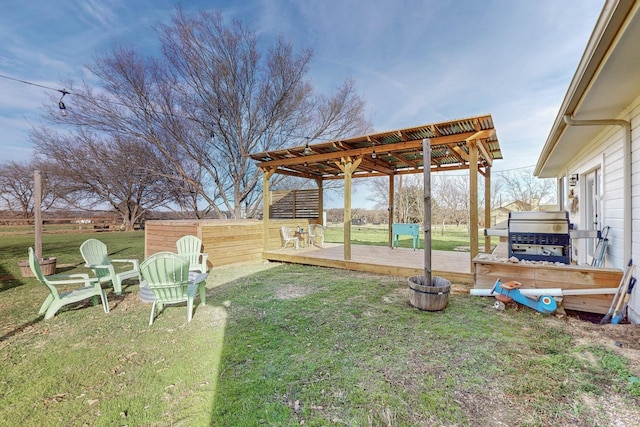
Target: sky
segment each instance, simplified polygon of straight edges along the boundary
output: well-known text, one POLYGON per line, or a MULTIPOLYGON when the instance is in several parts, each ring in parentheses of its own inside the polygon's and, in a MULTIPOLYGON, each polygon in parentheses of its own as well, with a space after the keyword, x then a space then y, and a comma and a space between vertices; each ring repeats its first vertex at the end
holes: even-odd
MULTIPOLYGON (((347 79, 354 79, 357 91, 367 103, 366 114, 377 132, 404 128, 486 114, 492 114, 504 159, 494 162, 495 173, 534 166, 548 134, 604 4, 604 0, 209 0, 172 1, 154 0, 5 0, 0 8, 0 162, 29 160, 33 153, 28 131, 38 121, 45 105, 56 105, 67 82, 79 83, 82 79, 93 80, 87 66, 117 45, 134 47, 151 56, 159 56, 158 36, 153 27, 169 23, 178 3, 187 13, 218 9, 227 20, 241 20, 267 43, 281 36, 292 42, 295 49, 312 48, 314 53, 308 76, 317 92, 331 94, 347 79)), ((67 95, 63 102, 72 104, 74 95, 67 95)))

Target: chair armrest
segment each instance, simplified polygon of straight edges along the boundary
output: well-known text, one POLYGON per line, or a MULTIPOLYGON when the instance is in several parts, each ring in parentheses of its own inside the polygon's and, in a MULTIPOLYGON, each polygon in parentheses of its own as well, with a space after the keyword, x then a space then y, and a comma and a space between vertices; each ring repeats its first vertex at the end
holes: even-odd
POLYGON ((207 277, 208 277, 208 273, 198 273, 197 275, 193 275, 193 277, 190 273, 189 282, 189 283, 196 284, 200 283, 201 282, 206 281, 207 277))
POLYGON ((118 263, 129 263, 133 265, 135 267, 133 268, 139 270, 139 260, 137 259, 111 259, 112 264, 113 263, 117 262, 118 263))
POLYGON ((204 253, 201 254, 202 258, 202 264, 207 265, 208 254, 204 253))
POLYGON ((72 274, 58 274, 46 276, 49 279, 64 279, 62 280, 71 279, 93 280, 95 279, 93 278, 89 278, 89 275, 86 273, 76 273, 72 274))
POLYGON ((52 285, 65 285, 83 283, 87 286, 98 281, 98 278, 90 277, 86 274, 82 273, 82 274, 59 275, 55 275, 47 276, 47 282, 52 285))
POLYGON ((84 266, 91 269, 96 268, 108 269, 109 268, 113 266, 109 264, 104 265, 98 264, 92 264, 86 263, 84 266))

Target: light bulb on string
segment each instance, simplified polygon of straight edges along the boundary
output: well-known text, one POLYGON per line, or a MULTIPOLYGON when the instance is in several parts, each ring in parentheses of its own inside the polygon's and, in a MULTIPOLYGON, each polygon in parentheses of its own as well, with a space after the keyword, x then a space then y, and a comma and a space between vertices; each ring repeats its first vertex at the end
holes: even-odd
POLYGON ((58 103, 59 109, 60 109, 63 116, 66 116, 67 114, 66 106, 65 105, 62 99, 63 99, 65 95, 69 93, 64 89, 58 91, 61 93, 62 93, 62 95, 58 103))
POLYGON ((310 147, 309 145, 309 141, 307 141, 304 151, 304 155, 309 155, 313 153, 313 151, 310 147))

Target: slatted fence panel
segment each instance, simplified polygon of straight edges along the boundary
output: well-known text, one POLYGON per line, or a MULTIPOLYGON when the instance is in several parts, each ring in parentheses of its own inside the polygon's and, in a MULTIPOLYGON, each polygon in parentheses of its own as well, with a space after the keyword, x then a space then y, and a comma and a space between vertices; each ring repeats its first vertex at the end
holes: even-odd
POLYGON ((319 190, 312 190, 291 190, 275 191, 271 192, 270 218, 275 219, 319 218, 319 190))

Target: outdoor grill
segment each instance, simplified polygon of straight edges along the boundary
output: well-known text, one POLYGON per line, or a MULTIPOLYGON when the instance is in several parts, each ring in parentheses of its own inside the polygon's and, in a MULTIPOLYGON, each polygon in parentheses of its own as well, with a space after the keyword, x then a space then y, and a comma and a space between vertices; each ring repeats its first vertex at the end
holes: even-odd
POLYGON ((508 249, 509 257, 515 257, 522 260, 560 262, 568 265, 571 261, 571 250, 570 225, 568 212, 561 211, 559 212, 510 212, 508 223, 508 249))

